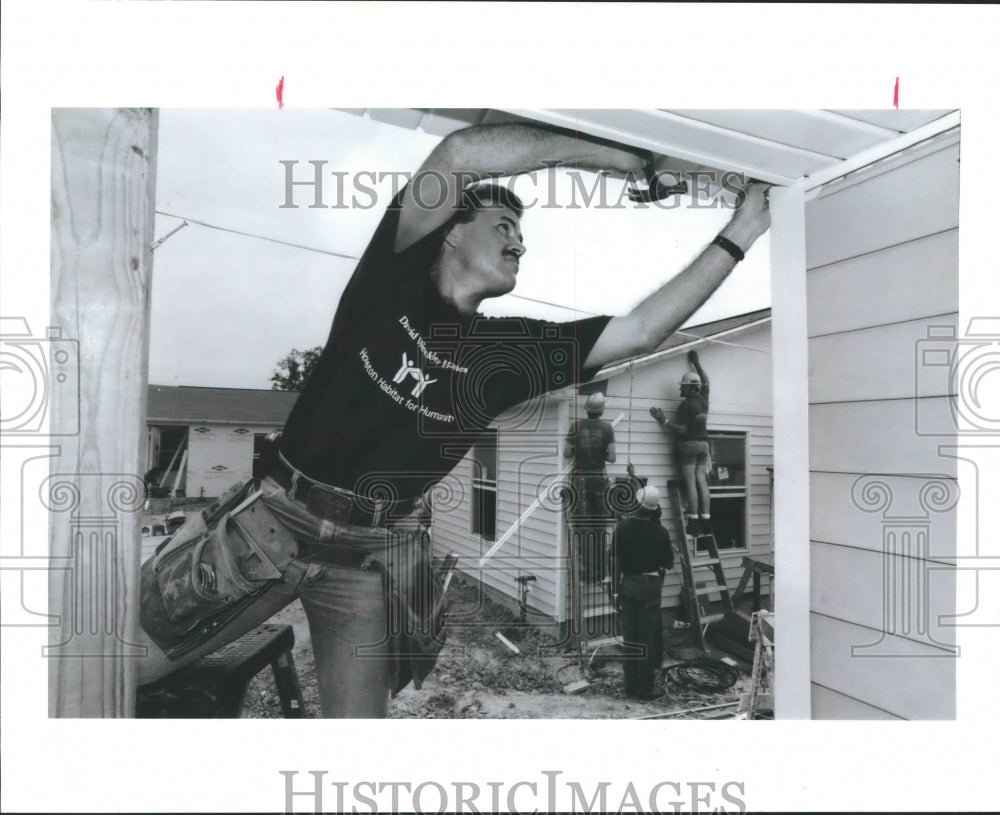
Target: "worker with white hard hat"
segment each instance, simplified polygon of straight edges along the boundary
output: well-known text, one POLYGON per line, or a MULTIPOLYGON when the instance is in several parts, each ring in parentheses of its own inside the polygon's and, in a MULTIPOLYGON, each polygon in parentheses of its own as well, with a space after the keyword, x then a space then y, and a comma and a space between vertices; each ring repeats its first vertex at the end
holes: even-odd
POLYGON ((612 548, 619 609, 622 617, 624 688, 627 697, 648 700, 661 696, 663 692, 655 687, 656 674, 663 660, 663 637, 660 607, 664 573, 673 566, 673 552, 669 535, 660 522, 660 494, 656 487, 648 484, 636 491, 637 507, 633 514, 622 518, 617 524, 613 538, 612 548))
POLYGON ((711 468, 707 430, 707 420, 709 408, 709 382, 708 377, 701 365, 697 351, 693 349, 688 352, 688 359, 695 370, 683 373, 679 384, 682 401, 676 415, 676 420, 668 420, 661 409, 656 406, 649 411, 659 423, 676 434, 678 438, 678 449, 685 490, 685 499, 687 516, 685 532, 690 535, 711 534, 710 497, 708 474, 711 468))

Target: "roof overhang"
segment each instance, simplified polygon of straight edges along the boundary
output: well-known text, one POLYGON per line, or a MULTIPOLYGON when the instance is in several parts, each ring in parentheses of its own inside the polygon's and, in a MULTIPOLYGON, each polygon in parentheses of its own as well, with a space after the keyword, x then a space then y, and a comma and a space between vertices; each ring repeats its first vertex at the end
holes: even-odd
POLYGON ((672 168, 682 171, 700 168, 737 172, 774 184, 791 185, 804 178, 808 191, 960 125, 959 110, 798 110, 536 109, 343 109, 379 121, 442 136, 471 124, 489 124, 507 121, 534 121, 573 130, 626 145, 646 149, 673 159, 672 168))

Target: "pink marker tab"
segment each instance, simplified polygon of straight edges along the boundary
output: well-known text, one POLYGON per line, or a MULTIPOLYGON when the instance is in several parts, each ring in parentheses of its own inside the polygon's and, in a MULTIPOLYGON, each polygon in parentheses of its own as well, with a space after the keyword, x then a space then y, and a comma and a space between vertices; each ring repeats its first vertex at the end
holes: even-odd
POLYGON ((284 107, 283 102, 283 97, 284 75, 279 80, 279 81, 276 87, 276 96, 280 110, 284 107))
POLYGON ((898 109, 899 105, 899 77, 897 76, 895 80, 893 103, 895 108, 898 109))

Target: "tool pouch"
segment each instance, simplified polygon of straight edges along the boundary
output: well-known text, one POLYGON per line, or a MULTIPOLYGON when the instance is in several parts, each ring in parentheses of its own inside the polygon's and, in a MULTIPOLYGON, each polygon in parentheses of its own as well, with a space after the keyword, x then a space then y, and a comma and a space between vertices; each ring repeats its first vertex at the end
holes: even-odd
POLYGON ((387 597, 392 649, 396 659, 396 679, 393 691, 394 696, 411 681, 417 689, 421 689, 423 681, 434 668, 446 639, 445 624, 449 605, 445 592, 447 573, 454 567, 455 559, 450 556, 441 568, 434 565, 429 555, 430 547, 427 533, 422 530, 403 533, 392 533, 404 537, 403 545, 392 547, 385 564, 379 563, 387 583, 387 597))
POLYGON ((143 566, 141 576, 142 598, 140 617, 142 627, 171 659, 176 659, 199 644, 207 635, 247 607, 262 590, 282 576, 296 550, 295 541, 260 499, 260 493, 252 492, 250 484, 236 485, 205 511, 189 518, 173 537, 164 542, 143 566))

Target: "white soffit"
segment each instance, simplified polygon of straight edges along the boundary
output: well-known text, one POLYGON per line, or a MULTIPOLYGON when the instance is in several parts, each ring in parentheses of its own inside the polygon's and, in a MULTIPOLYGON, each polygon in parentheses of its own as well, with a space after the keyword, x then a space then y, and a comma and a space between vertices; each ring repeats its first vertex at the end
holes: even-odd
POLYGON ((890 153, 894 142, 913 131, 934 131, 934 122, 955 126, 958 113, 950 110, 847 110, 841 111, 819 110, 505 109, 351 109, 347 111, 379 121, 442 136, 467 125, 516 120, 536 121, 556 125, 714 169, 738 171, 755 178, 779 184, 792 184, 800 178, 818 176, 828 179, 837 175, 841 164, 850 168, 859 156, 877 156, 883 146, 890 153))

